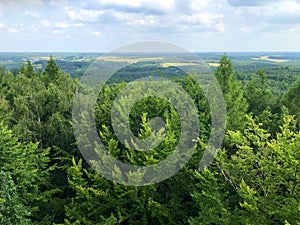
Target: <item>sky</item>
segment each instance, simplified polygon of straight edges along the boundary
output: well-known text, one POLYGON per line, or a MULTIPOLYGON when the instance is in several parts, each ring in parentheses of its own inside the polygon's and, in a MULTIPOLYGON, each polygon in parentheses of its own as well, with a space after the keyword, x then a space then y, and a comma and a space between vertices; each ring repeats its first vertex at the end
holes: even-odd
POLYGON ((102 52, 106 52, 127 44, 139 41, 163 41, 178 45, 190 51, 207 52, 256 51, 300 51, 300 0, 91 0, 87 1, 76 0, 0 0, 0 52, 102 52))

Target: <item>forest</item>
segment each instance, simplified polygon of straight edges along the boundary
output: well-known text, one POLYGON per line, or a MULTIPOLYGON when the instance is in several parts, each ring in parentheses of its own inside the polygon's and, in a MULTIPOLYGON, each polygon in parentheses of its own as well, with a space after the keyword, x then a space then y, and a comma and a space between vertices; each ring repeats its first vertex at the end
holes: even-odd
MULTIPOLYGON (((164 159, 174 151, 181 131, 178 115, 173 106, 163 99, 154 97, 146 98, 136 103, 130 113, 130 128, 135 135, 141 139, 151 136, 152 131, 149 121, 155 117, 161 117, 165 121, 167 130, 164 140, 156 147, 147 152, 139 152, 121 143, 115 135, 111 123, 111 110, 114 100, 122 88, 129 82, 138 78, 132 71, 149 71, 138 75, 143 76, 150 75, 168 78, 183 88, 193 100, 198 112, 200 129, 195 152, 187 164, 175 175, 161 182, 143 186, 128 186, 111 181, 96 172, 82 157, 73 133, 72 110, 73 98, 79 83, 78 73, 73 76, 61 69, 52 55, 41 69, 36 69, 29 60, 16 70, 7 70, 3 65, 0 70, 0 224, 6 225, 53 224, 59 225, 130 224, 142 225, 173 224, 222 225, 231 224, 262 225, 300 225, 300 72, 288 67, 258 68, 237 73, 230 57, 225 54, 218 59, 218 66, 213 71, 223 93, 226 106, 226 131, 222 146, 212 164, 200 172, 198 167, 211 131, 211 115, 208 103, 202 90, 189 74, 180 73, 175 67, 153 69, 154 63, 138 64, 119 72, 100 90, 95 109, 95 120, 98 134, 111 155, 126 163, 134 165, 153 165, 164 159)), ((174 89, 165 90, 176 96, 174 89)), ((118 173, 119 168, 115 167, 111 173, 118 173)), ((137 179, 141 179, 141 174, 137 174, 137 179)))

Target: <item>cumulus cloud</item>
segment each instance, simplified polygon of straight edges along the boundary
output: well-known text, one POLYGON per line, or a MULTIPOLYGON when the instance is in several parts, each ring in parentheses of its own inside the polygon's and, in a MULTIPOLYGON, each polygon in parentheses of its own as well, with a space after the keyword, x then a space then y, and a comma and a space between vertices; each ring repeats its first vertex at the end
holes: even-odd
POLYGON ((44 19, 44 20, 41 21, 41 24, 46 27, 49 27, 51 25, 50 21, 44 19))
POLYGON ((20 31, 20 29, 13 27, 9 28, 8 27, 8 32, 11 33, 19 33, 20 31))
POLYGON ((132 13, 154 14, 162 14, 169 13, 175 10, 175 1, 173 0, 151 0, 153 1, 147 0, 130 0, 132 1, 124 0, 120 0, 116 1, 112 0, 95 0, 91 3, 86 6, 96 8, 107 10, 112 9, 116 11, 132 13))
POLYGON ((64 29, 72 27, 81 27, 85 25, 86 24, 80 23, 70 23, 62 22, 58 22, 54 24, 54 27, 58 29, 64 29))
POLYGON ((56 7, 61 8, 68 6, 68 0, 50 0, 49 3, 51 5, 56 7))
POLYGON ((144 16, 136 14, 125 12, 116 11, 112 11, 111 14, 111 16, 114 20, 119 22, 120 23, 128 25, 135 25, 139 26, 139 25, 143 26, 152 25, 156 24, 158 22, 156 17, 150 15, 148 16, 144 16))
MULTIPOLYGON (((194 47, 199 43, 210 42, 213 47, 232 45, 236 51, 240 43, 241 48, 250 46, 244 38, 242 42, 238 40, 246 37, 250 40, 262 38, 260 42, 262 47, 264 39, 266 43, 273 43, 266 38, 279 34, 283 37, 300 36, 300 0, 179 0, 91 0, 87 1, 81 0, 72 1, 68 0, 35 0, 31 1, 21 0, 16 1, 2 0, 0 4, 0 17, 2 12, 6 15, 1 17, 0 24, 1 33, 19 33, 11 37, 11 46, 18 41, 16 37, 23 37, 35 31, 31 38, 43 38, 55 35, 57 39, 52 43, 57 43, 69 35, 73 40, 77 39, 83 41, 89 45, 93 39, 97 45, 110 45, 138 40, 155 39, 169 41, 194 47), (20 21, 24 23, 24 27, 15 25, 20 21), (97 37, 101 37, 104 41, 99 44, 97 37), (85 26, 83 30, 74 28, 85 26), (110 40, 105 43, 105 39, 110 40), (216 41, 220 43, 211 43, 216 41)), ((103 46, 109 48, 115 46, 103 46)), ((296 46, 298 41, 292 45, 296 46)))
POLYGON ((102 10, 86 9, 82 9, 76 10, 72 7, 66 7, 65 10, 66 14, 68 15, 71 20, 76 20, 84 22, 93 22, 97 21, 100 16, 103 15, 104 12, 102 10))
POLYGON ((102 35, 102 33, 98 31, 94 31, 93 34, 94 35, 98 37, 101 37, 102 35))
MULTIPOLYGON (((236 23, 241 31, 246 32, 267 32, 278 33, 282 32, 286 30, 290 30, 294 25, 300 24, 300 0, 275 0, 273 1, 262 1, 265 3, 255 7, 240 7, 236 7, 231 10, 231 15, 227 17, 230 18, 231 28, 236 23), (237 21, 241 22, 238 25, 237 21)), ((225 13, 228 15, 230 11, 225 13)), ((253 4, 256 2, 254 0, 253 4)))
POLYGON ((36 19, 40 18, 40 16, 38 12, 34 11, 27 11, 26 10, 25 15, 33 18, 38 18, 36 19))
POLYGON ((266 4, 271 3, 275 1, 275 2, 278 0, 228 0, 228 2, 230 5, 239 7, 240 6, 260 6, 266 4))
POLYGON ((52 34, 57 35, 61 33, 61 31, 59 30, 54 30, 53 29, 52 34))
POLYGON ((180 22, 185 24, 194 25, 192 24, 201 25, 205 25, 210 26, 216 23, 216 21, 222 20, 223 16, 222 14, 203 13, 201 13, 201 14, 185 15, 180 16, 179 19, 180 22))
POLYGON ((270 22, 279 23, 288 23, 286 24, 295 23, 300 23, 300 1, 284 0, 286 1, 281 1, 269 7, 269 10, 266 11, 267 18, 270 22))
MULTIPOLYGON (((145 30, 146 26, 149 32, 173 33, 192 30, 205 31, 212 31, 223 32, 225 29, 225 25, 222 21, 224 17, 222 13, 218 12, 218 9, 222 8, 219 3, 217 4, 212 0, 188 0, 183 2, 182 0, 167 0, 163 1, 159 0, 138 0, 128 1, 122 0, 118 1, 108 0, 98 0, 93 2, 93 5, 90 4, 85 7, 93 7, 98 9, 101 13, 101 17, 94 16, 91 22, 107 23, 109 24, 129 26, 138 30, 145 30)), ((69 9, 68 15, 75 19, 83 19, 82 15, 84 14, 83 8, 80 13, 80 11, 72 9, 72 16, 69 9)))

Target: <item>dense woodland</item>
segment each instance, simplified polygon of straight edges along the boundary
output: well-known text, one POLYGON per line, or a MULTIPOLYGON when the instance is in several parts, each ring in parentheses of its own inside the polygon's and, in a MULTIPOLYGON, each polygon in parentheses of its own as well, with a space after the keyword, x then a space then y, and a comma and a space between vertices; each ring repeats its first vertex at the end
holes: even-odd
MULTIPOLYGON (((223 92, 227 111, 227 128, 222 147, 212 165, 203 171, 198 170, 199 162, 203 153, 210 131, 210 111, 202 90, 189 75, 166 76, 183 87, 190 95, 198 109, 201 129, 196 152, 188 164, 175 175, 160 183, 137 187, 125 186, 106 179, 90 168, 79 152, 72 130, 72 103, 74 94, 79 81, 60 69, 52 56, 43 70, 35 70, 30 61, 13 73, 1 68, 0 75, 0 224, 7 225, 14 224, 137 224, 195 224, 199 225, 234 224, 283 224, 300 225, 300 134, 299 130, 300 114, 300 75, 296 82, 290 81, 288 67, 281 77, 287 84, 288 92, 280 91, 279 81, 270 78, 268 70, 259 69, 246 79, 242 74, 236 75, 231 60, 225 55, 220 58, 220 65, 214 72, 223 92), (272 85, 278 90, 270 90, 272 85)), ((113 100, 130 79, 118 76, 116 82, 110 82, 101 90, 96 107, 96 121, 100 136, 110 153, 124 162, 136 165, 147 165, 154 164, 165 158, 174 149, 180 130, 178 126, 178 116, 170 104, 159 98, 147 98, 137 103, 130 115, 130 125, 133 132, 141 139, 151 135, 149 120, 159 115, 166 121, 168 131, 165 139, 159 146, 148 153, 141 153, 127 147, 118 141, 112 130, 110 112, 113 100)))

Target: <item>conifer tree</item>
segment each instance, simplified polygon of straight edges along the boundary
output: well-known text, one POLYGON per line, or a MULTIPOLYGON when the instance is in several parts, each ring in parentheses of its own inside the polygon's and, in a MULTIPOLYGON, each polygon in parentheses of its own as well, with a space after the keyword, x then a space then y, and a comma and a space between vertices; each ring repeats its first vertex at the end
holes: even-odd
POLYGON ((4 171, 0 171, 0 224, 11 225, 19 224, 22 225, 28 225, 33 223, 28 218, 29 215, 30 217, 30 212, 29 207, 26 207, 22 202, 22 200, 18 194, 17 191, 15 184, 11 177, 6 173, 4 171))
POLYGON ((288 108, 291 114, 295 115, 297 120, 300 122, 300 100, 299 102, 300 96, 300 78, 298 78, 298 79, 292 86, 285 94, 282 99, 282 104, 288 108))
POLYGON ((2 174, 2 178, 7 180, 9 186, 13 189, 12 192, 18 202, 17 204, 23 205, 30 213, 30 218, 35 221, 41 221, 44 219, 40 216, 45 215, 42 210, 45 205, 49 192, 42 192, 49 184, 49 171, 48 166, 49 160, 48 156, 48 151, 46 150, 41 151, 38 147, 38 143, 28 143, 20 142, 9 129, 0 122, 0 167, 6 174, 2 174), (9 181, 11 176, 11 181, 9 181))
POLYGON ((246 114, 248 106, 246 101, 243 96, 242 86, 241 86, 240 82, 235 79, 234 75, 234 71, 233 66, 231 61, 226 54, 220 58, 220 65, 215 73, 215 75, 222 89, 224 96, 226 106, 227 114, 227 121, 226 125, 228 129, 234 129, 234 130, 243 128, 246 114))
POLYGON ((229 154, 227 149, 221 152, 219 159, 220 166, 227 180, 235 194, 230 197, 232 202, 239 202, 233 214, 241 221, 235 224, 283 224, 287 221, 292 224, 296 224, 300 223, 299 215, 300 211, 299 207, 300 191, 299 181, 300 175, 299 171, 300 161, 300 134, 295 127, 296 122, 292 116, 285 115, 280 130, 273 139, 271 134, 262 128, 262 124, 257 122, 258 118, 247 117, 247 128, 242 131, 229 131, 230 141, 229 148, 238 148, 234 154, 229 154))
POLYGON ((256 116, 261 115, 265 109, 266 110, 267 110, 271 108, 273 104, 272 99, 271 91, 267 88, 266 79, 266 75, 265 71, 261 70, 260 70, 250 79, 252 80, 246 83, 244 95, 249 105, 248 111, 252 113, 256 116))
POLYGON ((49 61, 47 63, 44 73, 44 77, 46 84, 50 82, 55 82, 58 77, 59 73, 59 68, 56 63, 52 55, 51 54, 49 61))
POLYGON ((29 78, 33 77, 35 74, 34 69, 30 61, 28 59, 25 71, 25 76, 29 78))

